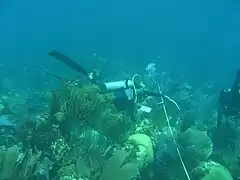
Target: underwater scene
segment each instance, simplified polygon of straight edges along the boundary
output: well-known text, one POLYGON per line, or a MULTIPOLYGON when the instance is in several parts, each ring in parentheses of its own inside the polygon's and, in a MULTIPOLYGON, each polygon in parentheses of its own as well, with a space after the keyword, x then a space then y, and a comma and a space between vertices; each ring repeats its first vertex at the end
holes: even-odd
POLYGON ((27 0, 17 1, 0 0, 0 180, 240 180, 240 13, 240 0, 170 0, 166 1, 158 0, 127 0, 116 1, 110 0, 66 1, 62 0, 40 1, 27 0))

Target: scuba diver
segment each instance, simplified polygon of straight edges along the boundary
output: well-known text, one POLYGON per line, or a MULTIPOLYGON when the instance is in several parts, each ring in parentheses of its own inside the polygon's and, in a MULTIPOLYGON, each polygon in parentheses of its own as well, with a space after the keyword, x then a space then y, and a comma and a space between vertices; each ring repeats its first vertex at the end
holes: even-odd
POLYGON ((218 99, 219 107, 218 106, 217 124, 218 128, 220 128, 222 124, 222 120, 224 116, 225 117, 228 125, 228 121, 230 117, 233 117, 235 121, 240 117, 240 68, 239 68, 236 73, 235 81, 234 82, 231 89, 223 90, 221 90, 220 95, 218 99))
POLYGON ((158 97, 162 98, 164 95, 163 96, 161 92, 153 92, 146 90, 145 85, 141 82, 141 78, 139 74, 134 75, 132 79, 123 80, 111 82, 99 82, 94 72, 89 72, 87 71, 79 64, 63 54, 55 50, 53 50, 47 55, 51 56, 60 61, 69 67, 85 76, 90 82, 91 83, 98 86, 99 87, 101 92, 104 93, 113 92, 115 96, 115 100, 114 103, 117 109, 122 110, 126 110, 131 113, 131 116, 133 120, 134 118, 135 110, 138 109, 145 112, 149 113, 151 110, 151 108, 146 106, 140 105, 139 107, 139 101, 141 101, 147 97, 150 96, 158 97))

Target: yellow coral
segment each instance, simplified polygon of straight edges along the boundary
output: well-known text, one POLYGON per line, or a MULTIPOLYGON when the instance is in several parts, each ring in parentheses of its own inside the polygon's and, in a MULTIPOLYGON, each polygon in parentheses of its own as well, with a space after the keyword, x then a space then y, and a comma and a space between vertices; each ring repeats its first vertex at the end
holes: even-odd
POLYGON ((208 161, 210 162, 205 162, 201 164, 196 168, 194 169, 192 173, 193 173, 193 176, 196 180, 196 178, 203 180, 233 180, 231 173, 225 167, 220 164, 213 161, 208 161))
POLYGON ((153 163, 154 159, 153 146, 152 141, 148 135, 140 133, 136 134, 131 135, 128 139, 128 142, 138 148, 138 151, 137 156, 142 159, 144 156, 144 161, 146 164, 150 164, 153 163))

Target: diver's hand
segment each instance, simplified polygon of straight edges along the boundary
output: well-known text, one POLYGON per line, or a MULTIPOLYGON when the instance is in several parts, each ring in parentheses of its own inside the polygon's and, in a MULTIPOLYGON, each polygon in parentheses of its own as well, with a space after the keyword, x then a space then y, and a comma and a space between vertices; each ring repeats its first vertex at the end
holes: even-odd
POLYGON ((94 77, 93 72, 89 72, 91 73, 88 73, 88 77, 91 82, 94 78, 93 75, 94 77))
POLYGON ((92 84, 99 84, 99 81, 95 72, 91 72, 87 74, 89 75, 87 76, 89 80, 92 84))
POLYGON ((146 96, 159 97, 163 97, 164 96, 163 93, 156 92, 152 92, 147 90, 143 90, 143 92, 146 96))

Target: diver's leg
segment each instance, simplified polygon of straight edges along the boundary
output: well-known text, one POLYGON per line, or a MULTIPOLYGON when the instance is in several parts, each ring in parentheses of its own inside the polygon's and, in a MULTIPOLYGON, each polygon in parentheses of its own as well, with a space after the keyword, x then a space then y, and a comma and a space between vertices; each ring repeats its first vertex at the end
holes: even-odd
POLYGON ((218 109, 217 118, 217 127, 220 128, 222 124, 223 113, 221 109, 221 108, 218 109))
POLYGON ((239 68, 236 73, 235 81, 234 82, 232 86, 231 91, 234 95, 239 95, 240 85, 240 68, 239 68))

